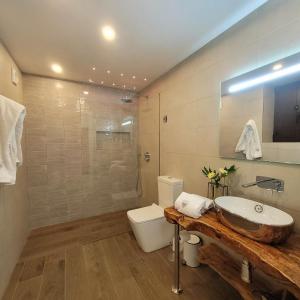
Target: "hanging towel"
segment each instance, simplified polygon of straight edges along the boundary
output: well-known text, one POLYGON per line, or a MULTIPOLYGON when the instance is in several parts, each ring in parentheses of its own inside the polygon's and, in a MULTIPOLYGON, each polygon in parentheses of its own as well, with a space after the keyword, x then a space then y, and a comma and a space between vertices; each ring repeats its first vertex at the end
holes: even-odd
POLYGON ((240 137, 238 143, 236 147, 235 152, 242 152, 246 155, 246 159, 249 160, 253 160, 262 157, 262 153, 261 144, 257 128, 255 121, 251 120, 249 120, 246 124, 240 137))
POLYGON ((210 199, 203 197, 199 195, 182 192, 176 200, 175 203, 175 209, 184 214, 193 218, 198 218, 202 215, 209 209, 213 206, 213 201, 210 199))
POLYGON ((11 184, 15 184, 16 178, 16 169, 17 165, 21 165, 23 161, 21 145, 21 141, 23 129, 23 122, 25 117, 26 111, 24 106, 10 99, 0 95, 0 183, 11 184))

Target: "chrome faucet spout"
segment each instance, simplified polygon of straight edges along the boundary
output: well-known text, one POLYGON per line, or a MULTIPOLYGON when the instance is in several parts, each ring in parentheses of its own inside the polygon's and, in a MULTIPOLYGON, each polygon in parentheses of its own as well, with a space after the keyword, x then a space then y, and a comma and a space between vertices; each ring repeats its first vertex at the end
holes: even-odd
POLYGON ((269 177, 260 176, 256 176, 256 181, 254 182, 243 184, 242 185, 243 188, 249 188, 247 187, 257 186, 264 189, 271 190, 279 192, 283 192, 284 190, 284 181, 282 180, 269 177))
POLYGON ((267 179, 257 180, 257 181, 245 184, 241 184, 243 185, 241 186, 245 188, 255 186, 259 184, 260 183, 268 182, 271 181, 275 181, 273 180, 277 181, 278 180, 273 178, 269 178, 267 179))

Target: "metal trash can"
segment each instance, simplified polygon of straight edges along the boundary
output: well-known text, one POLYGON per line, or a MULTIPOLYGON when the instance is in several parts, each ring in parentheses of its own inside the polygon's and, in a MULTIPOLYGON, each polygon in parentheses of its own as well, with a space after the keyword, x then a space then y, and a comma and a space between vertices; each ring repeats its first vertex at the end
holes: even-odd
POLYGON ((184 242, 183 251, 183 258, 187 266, 194 267, 198 267, 200 264, 198 258, 198 248, 201 244, 202 246, 202 240, 197 235, 191 234, 190 237, 190 239, 184 242))

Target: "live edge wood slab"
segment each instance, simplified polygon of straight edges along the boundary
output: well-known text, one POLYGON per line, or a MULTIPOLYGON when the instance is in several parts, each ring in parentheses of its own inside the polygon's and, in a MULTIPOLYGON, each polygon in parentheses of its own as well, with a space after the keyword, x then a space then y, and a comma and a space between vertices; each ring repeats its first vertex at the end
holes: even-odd
POLYGON ((273 246, 254 241, 230 229, 219 222, 214 211, 210 211, 198 219, 194 219, 186 216, 180 213, 172 207, 164 209, 164 213, 167 221, 173 224, 177 223, 185 229, 190 230, 198 231, 222 243, 241 255, 248 259, 251 264, 265 273, 273 277, 277 280, 298 299, 300 299, 300 235, 292 234, 287 241, 283 244, 273 246))

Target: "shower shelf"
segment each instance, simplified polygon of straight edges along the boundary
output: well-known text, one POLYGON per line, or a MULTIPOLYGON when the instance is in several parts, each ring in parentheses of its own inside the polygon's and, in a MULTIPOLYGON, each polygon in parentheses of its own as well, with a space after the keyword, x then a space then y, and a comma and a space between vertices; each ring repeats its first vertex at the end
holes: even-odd
POLYGON ((103 131, 105 130, 101 131, 97 130, 96 133, 103 134, 130 134, 130 132, 128 131, 103 131))
POLYGON ((130 132, 122 131, 96 131, 96 141, 97 149, 100 150, 104 148, 106 144, 113 145, 114 148, 118 148, 130 145, 131 143, 131 134, 130 132))

